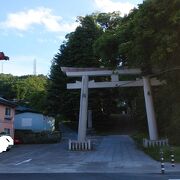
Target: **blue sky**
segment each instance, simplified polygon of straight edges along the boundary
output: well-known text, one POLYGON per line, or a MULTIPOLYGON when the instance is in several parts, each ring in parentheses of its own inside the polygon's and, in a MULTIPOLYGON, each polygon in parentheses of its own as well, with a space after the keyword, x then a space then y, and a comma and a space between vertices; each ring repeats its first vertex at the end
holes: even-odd
POLYGON ((58 51, 59 47, 64 39, 65 35, 70 32, 74 31, 77 25, 76 20, 75 22, 77 16, 84 16, 91 13, 99 11, 100 12, 106 12, 119 11, 123 14, 127 14, 131 8, 135 7, 138 4, 142 3, 143 0, 18 0, 14 1, 10 0, 1 0, 0 23, 0 52, 3 51, 6 55, 10 57, 10 61, 0 61, 0 73, 11 74, 20 76, 21 75, 33 74, 33 63, 36 59, 36 70, 37 74, 41 74, 48 75, 50 71, 51 62, 54 56, 58 51))

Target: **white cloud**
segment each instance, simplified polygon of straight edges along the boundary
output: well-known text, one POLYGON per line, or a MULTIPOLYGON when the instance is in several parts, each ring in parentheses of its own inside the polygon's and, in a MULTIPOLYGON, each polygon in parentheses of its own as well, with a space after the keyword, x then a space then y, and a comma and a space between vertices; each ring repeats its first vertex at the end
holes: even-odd
POLYGON ((53 32, 67 32, 72 31, 77 27, 77 23, 76 22, 70 23, 63 23, 62 21, 62 17, 53 15, 52 10, 48 8, 40 7, 39 7, 35 9, 30 9, 26 11, 22 11, 14 13, 10 13, 8 16, 6 21, 0 23, 1 27, 8 28, 12 28, 23 31, 26 31, 34 25, 43 25, 46 29, 47 30, 53 32))
POLYGON ((124 15, 129 13, 129 11, 135 7, 135 5, 128 2, 114 2, 110 0, 94 0, 96 6, 100 11, 107 12, 120 11, 122 16, 124 16, 124 15))

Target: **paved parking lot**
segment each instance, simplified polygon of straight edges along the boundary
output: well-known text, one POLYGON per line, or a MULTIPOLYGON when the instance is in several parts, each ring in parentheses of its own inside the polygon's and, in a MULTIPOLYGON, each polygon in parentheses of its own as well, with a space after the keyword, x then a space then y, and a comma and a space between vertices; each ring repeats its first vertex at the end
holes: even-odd
MULTIPOLYGON (((111 136, 91 137, 95 145, 95 149, 91 151, 81 152, 83 151, 67 151, 68 146, 67 141, 68 138, 64 138, 61 143, 55 144, 24 145, 18 145, 14 147, 9 152, 1 153, 0 156, 0 173, 5 172, 14 172, 18 173, 27 172, 31 173, 33 172, 44 173, 73 172, 102 172, 116 172, 149 173, 160 173, 160 163, 153 160, 142 152, 137 149, 134 143, 130 137, 125 135, 113 135, 111 136)), ((179 165, 172 169, 168 163, 166 168, 169 172, 174 171, 180 171, 180 167, 179 165)))

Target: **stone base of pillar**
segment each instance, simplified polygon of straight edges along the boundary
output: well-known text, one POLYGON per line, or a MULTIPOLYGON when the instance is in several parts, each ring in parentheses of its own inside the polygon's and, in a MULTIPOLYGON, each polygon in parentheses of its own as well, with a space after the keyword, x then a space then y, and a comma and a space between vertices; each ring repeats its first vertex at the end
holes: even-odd
POLYGON ((165 139, 153 140, 145 139, 144 137, 143 142, 143 146, 146 148, 151 147, 164 146, 168 146, 168 139, 167 138, 165 139))
POLYGON ((75 140, 69 140, 69 145, 68 149, 72 151, 85 151, 92 150, 92 144, 90 140, 82 141, 82 142, 75 140))

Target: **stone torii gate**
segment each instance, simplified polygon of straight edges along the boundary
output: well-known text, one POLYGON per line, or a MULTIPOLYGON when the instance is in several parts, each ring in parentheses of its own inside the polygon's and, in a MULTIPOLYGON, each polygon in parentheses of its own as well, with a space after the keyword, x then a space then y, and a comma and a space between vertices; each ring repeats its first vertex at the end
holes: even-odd
POLYGON ((140 79, 132 81, 119 81, 119 75, 134 75, 141 74, 141 70, 139 69, 128 69, 110 70, 99 68, 77 68, 65 67, 61 67, 61 70, 69 77, 81 77, 83 81, 77 81, 74 83, 68 83, 67 85, 67 89, 81 89, 80 104, 79 118, 78 131, 78 137, 77 141, 74 141, 70 140, 69 143, 69 149, 72 150, 87 150, 91 149, 91 141, 86 139, 87 122, 88 102, 88 89, 91 88, 102 88, 125 87, 139 87, 143 86, 144 90, 144 93, 146 109, 148 125, 149 135, 150 140, 158 140, 158 136, 157 127, 153 102, 151 90, 151 85, 156 86, 162 84, 161 82, 156 79, 151 79, 147 76, 143 76, 142 79, 140 79), (111 81, 97 82, 93 80, 89 82, 89 77, 93 77, 100 76, 109 76, 111 79, 111 81))

